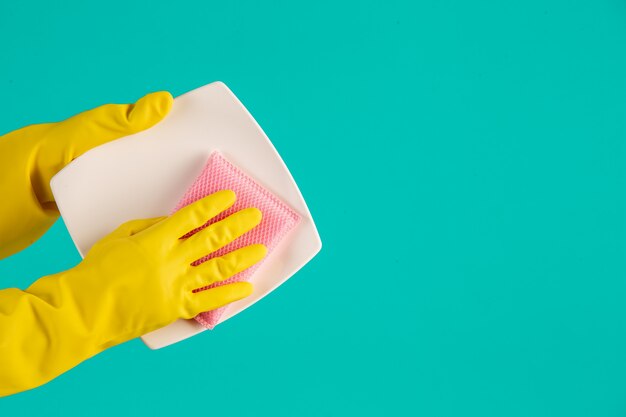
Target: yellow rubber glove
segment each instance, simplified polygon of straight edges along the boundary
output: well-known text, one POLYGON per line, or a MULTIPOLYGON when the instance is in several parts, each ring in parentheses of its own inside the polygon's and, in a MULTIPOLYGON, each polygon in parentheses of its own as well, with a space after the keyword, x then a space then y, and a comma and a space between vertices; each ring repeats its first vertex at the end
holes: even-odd
POLYGON ((236 201, 233 191, 220 191, 188 206, 169 217, 131 221, 123 225, 92 247, 83 261, 71 270, 39 279, 25 291, 14 289, 0 290, 0 397, 36 387, 52 379, 86 359, 107 348, 162 327, 180 318, 191 318, 201 312, 211 310, 248 296, 253 286, 246 282, 234 283, 195 293, 193 290, 227 278, 253 265, 266 255, 266 247, 260 244, 247 246, 196 266, 190 264, 224 246, 258 224, 262 213, 256 208, 244 209, 208 227, 186 239, 178 239, 231 206, 236 201))
POLYGON ((59 215, 50 187, 50 179, 71 161, 87 151, 104 143, 147 129, 161 120, 170 110, 173 100, 168 92, 157 92, 144 97, 135 104, 127 105, 105 105, 77 115, 62 122, 28 126, 0 137, 0 195, 2 199, 0 206, 0 260, 28 246, 39 238, 55 221, 59 215))

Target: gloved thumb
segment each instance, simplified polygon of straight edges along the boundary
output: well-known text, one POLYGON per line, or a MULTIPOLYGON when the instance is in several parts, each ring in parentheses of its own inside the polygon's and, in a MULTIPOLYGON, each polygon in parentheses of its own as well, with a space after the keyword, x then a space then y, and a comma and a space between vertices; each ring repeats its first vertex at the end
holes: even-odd
POLYGON ((169 92, 155 92, 145 96, 133 104, 107 104, 81 113, 61 122, 43 125, 34 125, 21 130, 22 135, 30 136, 31 130, 33 135, 40 136, 41 141, 36 154, 34 171, 31 176, 34 190, 40 202, 44 204, 54 201, 49 185, 51 178, 73 160, 91 149, 111 141, 148 129, 163 119, 171 109, 173 102, 173 98, 169 92))
POLYGON ((143 97, 133 104, 107 104, 79 114, 64 121, 51 125, 46 135, 47 145, 55 145, 62 146, 68 157, 72 159, 95 147, 110 141, 148 129, 163 119, 171 109, 173 101, 171 94, 167 92, 154 92, 143 97))

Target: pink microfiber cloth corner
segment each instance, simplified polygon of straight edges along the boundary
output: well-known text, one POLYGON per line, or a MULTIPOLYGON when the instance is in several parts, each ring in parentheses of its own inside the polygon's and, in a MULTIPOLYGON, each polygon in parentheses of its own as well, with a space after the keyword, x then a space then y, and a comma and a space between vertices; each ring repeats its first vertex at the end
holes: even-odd
MULTIPOLYGON (((227 189, 232 190, 236 193, 237 199, 233 206, 194 231, 194 233, 244 208, 257 207, 263 214, 262 221, 258 226, 216 252, 193 263, 197 265, 211 259, 248 245, 258 243, 264 244, 268 250, 267 259, 276 246, 300 221, 300 215, 242 171, 223 157, 219 152, 212 152, 202 172, 177 205, 174 212, 206 196, 218 191, 227 189)), ((248 281, 263 261, 226 280, 200 289, 200 291, 235 282, 248 281)), ((199 314, 195 319, 204 326, 211 329, 217 324, 225 308, 224 307, 199 314)))

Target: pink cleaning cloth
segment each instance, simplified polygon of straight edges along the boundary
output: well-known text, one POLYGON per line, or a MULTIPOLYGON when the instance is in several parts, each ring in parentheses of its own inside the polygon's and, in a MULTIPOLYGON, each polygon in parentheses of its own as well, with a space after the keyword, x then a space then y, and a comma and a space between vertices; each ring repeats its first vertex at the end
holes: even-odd
MULTIPOLYGON (((237 199, 233 206, 208 222, 201 227, 189 233, 186 237, 244 208, 255 207, 262 211, 263 217, 261 223, 256 227, 221 249, 193 263, 197 265, 209 260, 250 244, 261 243, 267 247, 268 253, 265 259, 269 257, 276 246, 300 221, 300 215, 274 195, 226 159, 218 152, 212 152, 202 172, 177 205, 174 212, 206 196, 218 191, 227 189, 232 190, 236 193, 237 199)), ((235 282, 248 281, 263 261, 224 281, 196 290, 200 291, 235 282)), ((217 309, 199 314, 195 319, 204 326, 211 329, 217 324, 226 307, 217 309)))

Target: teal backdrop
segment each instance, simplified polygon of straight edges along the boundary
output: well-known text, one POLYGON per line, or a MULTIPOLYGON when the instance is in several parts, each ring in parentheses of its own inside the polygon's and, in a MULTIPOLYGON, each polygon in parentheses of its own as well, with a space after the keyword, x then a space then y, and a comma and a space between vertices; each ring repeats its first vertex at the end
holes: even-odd
MULTIPOLYGON (((325 247, 318 257, 269 297, 213 331, 159 351, 150 351, 138 339, 109 350, 38 389, 0 400, 1 416, 436 416, 625 416, 626 410, 626 2, 617 0, 577 1, 311 1, 110 1, 102 2, 68 1, 3 1, 0 5, 0 132, 6 132, 33 123, 59 120, 106 102, 130 102, 150 91, 165 89, 177 95, 215 80, 224 81, 246 105, 271 138, 297 180, 319 227, 325 247)), ((80 259, 61 221, 29 250, 0 262, 1 286, 25 288, 38 277, 73 267, 80 259)))

